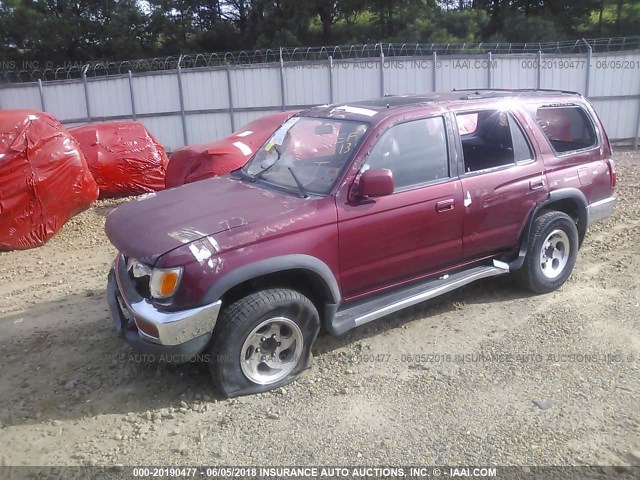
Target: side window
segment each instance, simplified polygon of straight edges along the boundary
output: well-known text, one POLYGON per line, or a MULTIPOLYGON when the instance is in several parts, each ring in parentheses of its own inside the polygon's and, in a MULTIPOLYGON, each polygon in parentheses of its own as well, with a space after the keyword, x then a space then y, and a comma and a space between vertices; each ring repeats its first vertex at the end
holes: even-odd
POLYGON ((463 148, 464 164, 464 172, 474 172, 502 166, 511 165, 517 162, 533 159, 533 154, 522 130, 511 114, 505 111, 493 110, 486 110, 477 112, 458 114, 456 118, 463 148))
POLYGON ((472 134, 476 131, 478 123, 478 113, 476 112, 474 113, 469 113, 461 114, 457 116, 457 120, 458 128, 460 135, 472 134))
POLYGON ((512 141, 513 147, 514 159, 516 163, 533 159, 533 154, 524 134, 521 128, 512 116, 509 114, 509 125, 511 132, 512 141))
POLYGON ((392 127, 383 134, 373 148, 367 159, 365 168, 378 169, 388 169, 393 172, 396 191, 424 183, 449 177, 448 156, 445 122, 443 117, 434 117, 399 124, 392 127))
POLYGON ((592 147, 597 144, 597 137, 592 123, 584 110, 578 106, 572 105, 571 106, 549 107, 542 107, 537 109, 535 117, 542 130, 545 134, 556 152, 561 153, 592 147))

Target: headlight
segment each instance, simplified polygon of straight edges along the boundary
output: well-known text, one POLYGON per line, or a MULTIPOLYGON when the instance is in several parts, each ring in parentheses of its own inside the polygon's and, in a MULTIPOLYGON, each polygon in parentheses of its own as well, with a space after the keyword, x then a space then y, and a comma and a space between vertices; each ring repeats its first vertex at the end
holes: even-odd
POLYGON ((151 267, 133 258, 129 258, 127 261, 127 270, 130 271, 135 278, 140 278, 146 276, 150 276, 152 271, 151 267))
POLYGON ((177 267, 175 268, 170 268, 164 269, 154 268, 152 271, 150 281, 150 292, 153 298, 167 298, 173 295, 177 289, 182 275, 183 267, 177 267))

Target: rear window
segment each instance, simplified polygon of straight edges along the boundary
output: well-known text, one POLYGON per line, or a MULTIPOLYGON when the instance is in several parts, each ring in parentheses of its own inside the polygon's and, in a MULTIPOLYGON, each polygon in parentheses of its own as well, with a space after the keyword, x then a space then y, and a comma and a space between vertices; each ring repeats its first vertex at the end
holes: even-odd
POLYGON ((557 153, 562 153, 589 148, 597 145, 597 137, 593 124, 585 111, 581 108, 577 106, 561 106, 557 107, 542 107, 537 109, 536 114, 536 120, 547 137, 552 146, 557 153))

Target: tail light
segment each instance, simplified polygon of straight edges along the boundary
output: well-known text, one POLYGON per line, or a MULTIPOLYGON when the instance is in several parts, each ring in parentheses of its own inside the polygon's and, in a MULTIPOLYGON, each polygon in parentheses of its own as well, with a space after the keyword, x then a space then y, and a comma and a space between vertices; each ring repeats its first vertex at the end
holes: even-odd
POLYGON ((609 158, 607 161, 610 177, 610 184, 611 188, 614 188, 616 184, 617 179, 615 167, 615 162, 613 159, 609 158))

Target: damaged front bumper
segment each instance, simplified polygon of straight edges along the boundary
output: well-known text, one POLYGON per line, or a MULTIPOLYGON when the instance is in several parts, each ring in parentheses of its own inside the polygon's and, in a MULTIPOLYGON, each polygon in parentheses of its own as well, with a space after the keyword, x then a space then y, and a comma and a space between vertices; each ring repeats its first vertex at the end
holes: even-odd
POLYGON ((126 270, 126 263, 121 253, 117 258, 109 274, 107 292, 109 306, 114 327, 136 351, 156 356, 158 360, 168 363, 182 363, 190 360, 204 350, 209 343, 220 311, 221 301, 191 309, 169 312, 159 310, 147 299, 139 295, 129 280, 126 270))

